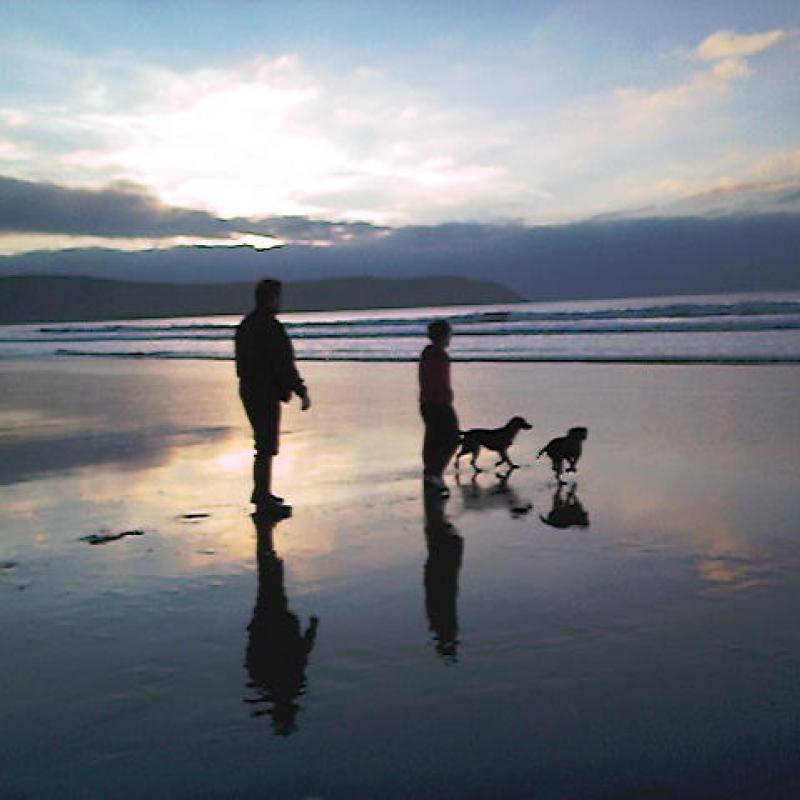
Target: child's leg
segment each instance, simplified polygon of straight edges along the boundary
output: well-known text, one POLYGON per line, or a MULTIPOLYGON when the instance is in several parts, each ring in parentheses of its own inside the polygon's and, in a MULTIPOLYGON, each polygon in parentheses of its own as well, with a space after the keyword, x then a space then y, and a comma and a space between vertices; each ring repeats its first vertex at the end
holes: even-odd
POLYGON ((428 406, 428 413, 426 423, 427 458, 425 460, 425 470, 427 474, 435 475, 441 477, 445 469, 458 448, 460 438, 458 430, 458 421, 454 409, 450 406, 428 406))

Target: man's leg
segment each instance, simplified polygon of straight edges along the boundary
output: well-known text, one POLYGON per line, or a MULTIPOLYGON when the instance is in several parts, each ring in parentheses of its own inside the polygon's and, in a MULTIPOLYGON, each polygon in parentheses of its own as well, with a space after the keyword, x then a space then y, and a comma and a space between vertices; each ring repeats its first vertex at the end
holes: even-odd
POLYGON ((258 504, 268 498, 271 494, 272 453, 262 454, 262 449, 257 443, 253 463, 253 490, 251 496, 251 503, 258 504))
POLYGON ((271 497, 272 460, 278 449, 278 437, 280 414, 280 405, 278 400, 266 399, 242 393, 242 401, 253 431, 255 451, 253 463, 253 490, 250 501, 258 505, 266 503, 271 497))

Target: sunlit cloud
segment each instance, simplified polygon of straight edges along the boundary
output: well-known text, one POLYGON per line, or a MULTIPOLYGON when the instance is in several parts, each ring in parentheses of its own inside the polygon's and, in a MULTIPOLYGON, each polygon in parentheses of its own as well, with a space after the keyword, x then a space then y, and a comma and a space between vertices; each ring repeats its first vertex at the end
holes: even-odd
POLYGON ((373 85, 369 91, 353 94, 349 86, 328 77, 311 74, 294 55, 271 60, 257 58, 231 69, 206 69, 184 74, 159 70, 143 70, 138 79, 152 90, 138 93, 147 98, 126 112, 76 108, 73 124, 90 130, 103 141, 99 148, 83 148, 60 155, 62 167, 106 170, 150 188, 167 203, 205 209, 223 217, 274 214, 316 215, 337 212, 352 217, 352 208, 328 205, 324 198, 368 191, 374 182, 395 181, 404 185, 410 194, 418 184, 433 186, 442 193, 460 191, 466 184, 487 183, 506 174, 504 168, 467 159, 456 153, 462 119, 451 116, 417 96, 414 102, 401 102, 383 85, 373 85))
POLYGON ((787 35, 786 31, 779 29, 760 33, 748 34, 739 34, 729 30, 720 30, 710 35, 702 41, 695 51, 696 57, 703 60, 734 59, 757 54, 766 50, 786 39, 787 35))
POLYGON ((616 97, 629 119, 646 120, 670 110, 681 108, 706 101, 727 90, 732 81, 749 77, 751 73, 749 67, 743 60, 731 58, 715 64, 709 69, 696 72, 685 82, 650 92, 640 90, 633 88, 620 88, 615 93, 616 97))
POLYGON ((772 153, 752 161, 736 160, 730 173, 723 170, 712 176, 699 176, 688 174, 680 176, 662 176, 647 192, 654 190, 668 200, 668 204, 660 207, 661 214, 679 214, 726 213, 746 211, 753 213, 786 212, 800 210, 800 151, 789 150, 772 153))
POLYGON ((29 117, 26 113, 19 109, 18 108, 0 108, 0 126, 7 128, 18 128, 24 125, 28 122, 29 117))
POLYGON ((68 249, 99 248, 131 252, 154 250, 167 250, 172 248, 193 246, 216 247, 235 247, 246 246, 258 250, 267 250, 284 243, 279 240, 251 234, 235 235, 224 238, 209 238, 193 236, 176 236, 157 238, 129 238, 48 234, 0 234, 0 255, 11 255, 36 251, 58 251, 68 249))
POLYGON ((0 140, 0 160, 6 161, 11 161, 20 158, 22 154, 19 146, 12 142, 0 140))

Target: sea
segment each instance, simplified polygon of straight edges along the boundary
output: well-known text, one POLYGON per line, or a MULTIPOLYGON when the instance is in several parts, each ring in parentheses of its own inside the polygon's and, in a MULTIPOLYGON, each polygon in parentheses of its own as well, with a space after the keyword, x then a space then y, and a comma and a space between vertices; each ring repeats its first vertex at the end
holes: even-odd
MULTIPOLYGON (((457 361, 740 363, 800 362, 800 292, 787 292, 635 298, 396 309, 281 313, 299 360, 342 361, 408 361, 416 359, 424 343, 426 325, 433 319, 448 319, 455 329, 450 354, 457 361)), ((219 315, 174 318, 9 325, 0 327, 0 359, 34 359, 95 358, 232 360, 232 338, 239 315, 219 315)))

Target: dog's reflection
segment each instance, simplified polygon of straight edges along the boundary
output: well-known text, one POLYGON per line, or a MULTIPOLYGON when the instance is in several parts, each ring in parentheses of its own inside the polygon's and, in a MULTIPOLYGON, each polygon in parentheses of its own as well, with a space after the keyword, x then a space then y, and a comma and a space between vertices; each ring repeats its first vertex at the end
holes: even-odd
POLYGON ((424 494, 425 526, 425 536, 428 554, 424 569, 425 607, 430 630, 433 636, 437 653, 447 665, 457 662, 458 634, 457 601, 458 587, 458 578, 463 556, 463 539, 446 519, 444 513, 444 502, 438 493, 427 490, 424 494))
POLYGON ((249 631, 245 662, 249 677, 248 687, 255 695, 244 700, 254 705, 252 716, 270 715, 275 735, 288 736, 297 729, 296 718, 300 707, 295 700, 305 692, 305 672, 310 652, 313 648, 319 619, 313 615, 304 634, 296 615, 289 610, 284 585, 283 561, 276 554, 273 545, 273 532, 278 520, 273 516, 257 513, 252 515, 257 535, 258 592, 249 631))
POLYGON ((497 482, 489 486, 485 487, 480 484, 477 474, 473 475, 470 481, 462 482, 456 472, 456 483, 462 495, 462 504, 464 512, 477 511, 486 511, 499 508, 507 508, 513 518, 526 515, 534 508, 530 501, 522 498, 516 490, 508 483, 514 469, 509 469, 504 473, 496 473, 497 482))
POLYGON ((552 502, 552 508, 546 517, 541 515, 539 517, 543 523, 559 529, 567 529, 572 527, 585 528, 589 527, 589 518, 588 513, 584 508, 577 495, 577 485, 573 482, 564 495, 564 483, 559 483, 553 495, 552 502))

